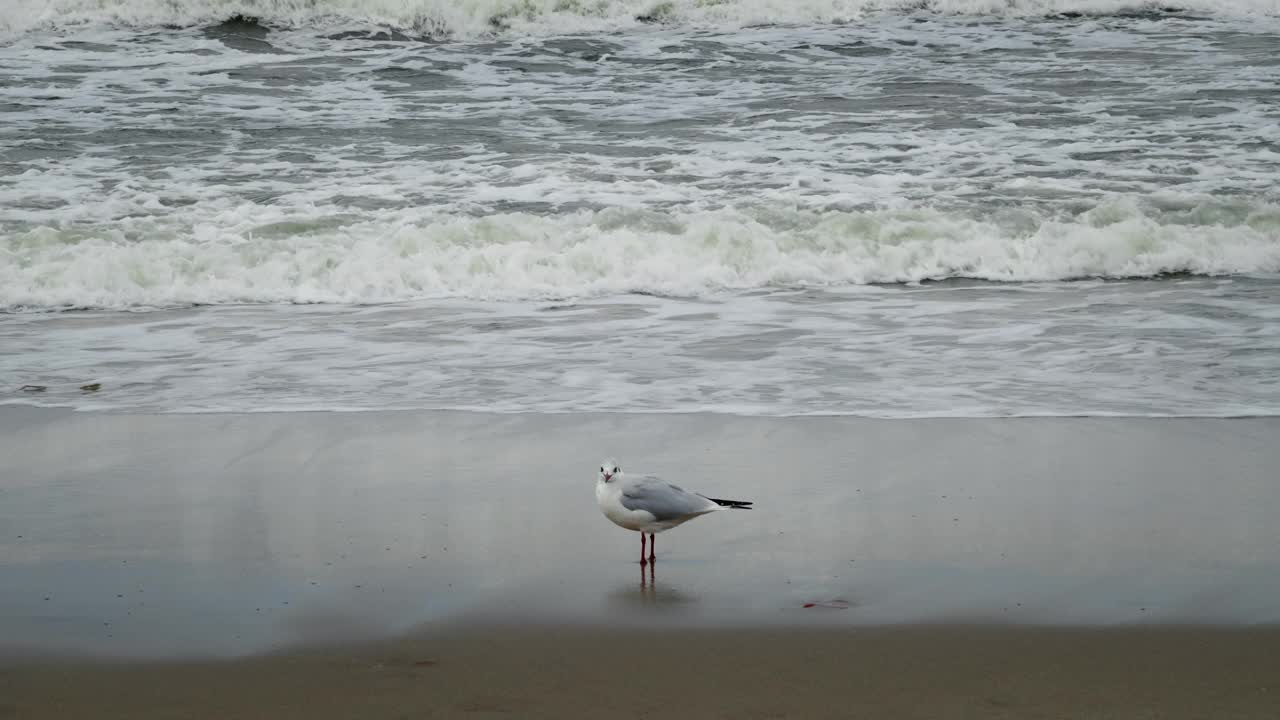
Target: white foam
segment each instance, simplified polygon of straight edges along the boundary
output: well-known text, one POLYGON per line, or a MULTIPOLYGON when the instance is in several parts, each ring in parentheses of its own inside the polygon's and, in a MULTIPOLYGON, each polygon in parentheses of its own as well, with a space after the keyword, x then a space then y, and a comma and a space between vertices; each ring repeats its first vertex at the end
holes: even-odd
POLYGON ((73 307, 126 308, 222 303, 377 303, 429 298, 530 299, 596 296, 634 292, 690 297, 751 288, 906 283, 959 277, 1003 281, 1149 277, 1168 273, 1221 274, 1280 272, 1280 209, 1262 206, 1231 224, 1186 225, 1186 216, 1166 217, 1120 200, 1067 219, 1039 217, 1029 224, 1025 211, 1012 224, 927 209, 824 213, 772 208, 753 208, 698 212, 613 209, 546 216, 514 213, 476 217, 437 214, 415 209, 389 210, 352 221, 338 210, 294 215, 278 208, 246 204, 211 210, 189 222, 167 217, 126 218, 105 226, 64 230, 43 226, 15 234, 0 259, 0 308, 50 308, 73 307))
MULTIPOLYGON (((503 15, 500 42, 374 43, 359 37, 327 37, 329 29, 393 27, 485 35, 498 3, 104 3, 0 4, 0 25, 46 28, 0 42, 8 167, 0 182, 0 309, 149 308, 211 303, 220 307, 163 312, 17 313, 0 322, 0 401, 108 410, 189 411, 452 408, 508 412, 640 411, 902 416, 1275 414, 1280 320, 1272 290, 1280 267, 1280 220, 1269 43, 1276 17, 1242 19, 1265 4, 1196 2, 1214 20, 1035 22, 858 14, 896 2, 673 2, 664 28, 567 39, 552 34, 635 26, 639 3, 605 3, 596 14, 531 2, 525 15, 503 15), (261 16, 271 29, 260 42, 242 32, 105 28, 103 24, 214 23, 235 9, 261 16), (1001 281, 1147 277, 1164 273, 1232 276, 1166 282, 912 283, 963 276, 1001 281), (801 24, 705 33, 695 30, 791 19, 801 24), (536 300, 585 297, 551 311, 536 300)), ((1069 4, 933 2, 925 12, 1038 14, 1069 4)), ((1111 12, 1138 4, 1070 4, 1111 12)))
MULTIPOLYGON (((11 83, 0 88, 8 134, 33 151, 0 180, 0 308, 149 307, 207 303, 378 303, 442 297, 530 299, 640 292, 693 296, 764 287, 839 286, 965 277, 1010 281, 1274 272, 1278 266, 1277 153, 1268 148, 1275 122, 1259 41, 1233 29, 1211 57, 1187 33, 1139 28, 1119 32, 1061 24, 928 22, 893 19, 860 27, 755 28, 707 37, 681 30, 608 36, 609 58, 585 56, 581 40, 421 44, 319 39, 312 33, 272 33, 273 52, 250 51, 198 31, 140 34, 124 30, 87 30, 70 42, 33 33, 0 49, 11 83), (903 88, 903 77, 972 89, 976 102, 952 113, 949 98, 903 88), (1098 85, 1079 101, 1058 80, 1086 72, 1098 85), (830 50, 865 44, 885 52, 856 62, 830 50), (981 51, 994 46, 1037 50, 989 61, 981 51)), ((745 12, 768 3, 675 4, 682 12, 745 12)), ((317 14, 345 5, 253 3, 254 8, 317 14)), ((153 5, 94 3, 74 7, 142 10, 153 5)), ((988 12, 989 4, 959 2, 935 6, 988 12)), ((184 4, 158 3, 153 8, 186 13, 184 4)))
POLYGON ((923 12, 960 15, 1040 16, 1069 12, 1103 14, 1159 11, 1171 6, 1196 13, 1236 17, 1280 14, 1280 0, 1180 0, 1176 2, 1140 0, 735 0, 712 2, 704 0, 329 0, 321 3, 284 0, 10 0, 0 10, 0 31, 21 32, 37 28, 95 25, 156 26, 196 26, 220 22, 236 15, 258 18, 262 23, 279 27, 356 25, 393 28, 417 33, 473 36, 488 34, 500 29, 541 34, 634 27, 647 17, 669 24, 727 28, 773 23, 848 22, 876 12, 923 12))
POLYGON ((406 409, 446 409, 494 412, 698 412, 764 415, 860 415, 876 417, 942 417, 1071 415, 1190 416, 1275 415, 1280 409, 1280 386, 1273 381, 1280 339, 1274 278, 1022 284, 959 284, 758 292, 700 301, 631 296, 550 305, 449 300, 363 307, 323 305, 218 307, 147 313, 35 313, 10 316, 1 326, 0 403, 157 412, 231 412, 406 409), (44 385, 45 392, 22 392, 21 385, 44 385), (79 390, 86 383, 100 383, 97 393, 79 390))

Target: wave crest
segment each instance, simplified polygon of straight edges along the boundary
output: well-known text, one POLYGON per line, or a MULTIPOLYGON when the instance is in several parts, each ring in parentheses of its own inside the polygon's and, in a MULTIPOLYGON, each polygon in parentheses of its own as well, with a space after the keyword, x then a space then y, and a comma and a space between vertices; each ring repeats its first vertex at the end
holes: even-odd
POLYGON ((398 212, 356 222, 335 217, 280 217, 259 206, 240 207, 183 227, 170 218, 134 219, 101 229, 40 227, 12 235, 8 253, 0 253, 0 309, 129 308, 228 303, 378 303, 442 297, 531 300, 640 292, 676 296, 697 296, 755 288, 897 283, 966 278, 1007 282, 1149 277, 1180 273, 1204 275, 1280 272, 1280 208, 1145 211, 1123 200, 1067 219, 1044 218, 1027 209, 981 219, 933 210, 819 213, 771 208, 688 213, 617 209, 552 216, 520 214, 415 218, 398 212))
POLYGON ((1280 0, 671 0, 13 0, 0 9, 0 30, 12 33, 82 26, 193 27, 218 24, 236 18, 278 28, 380 28, 420 36, 479 36, 501 31, 545 33, 617 29, 653 22, 710 27, 737 27, 760 24, 849 22, 870 13, 903 12, 966 15, 1040 16, 1193 14, 1217 16, 1280 15, 1280 0))

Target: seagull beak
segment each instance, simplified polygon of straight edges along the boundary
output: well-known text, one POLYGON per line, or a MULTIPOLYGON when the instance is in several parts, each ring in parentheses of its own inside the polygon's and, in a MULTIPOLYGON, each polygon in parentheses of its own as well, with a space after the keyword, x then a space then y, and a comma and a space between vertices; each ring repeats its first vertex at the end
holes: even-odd
POLYGON ((610 482, 613 476, 611 473, 606 473, 605 472, 604 477, 605 482, 610 482))

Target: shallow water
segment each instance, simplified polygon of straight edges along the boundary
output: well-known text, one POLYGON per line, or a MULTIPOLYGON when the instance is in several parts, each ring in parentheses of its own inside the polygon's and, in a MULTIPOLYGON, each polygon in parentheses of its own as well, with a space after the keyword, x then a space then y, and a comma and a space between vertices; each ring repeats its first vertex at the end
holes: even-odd
POLYGON ((89 312, 15 315, 0 323, 0 374, 13 385, 0 402, 168 412, 454 408, 507 412, 714 412, 760 415, 850 414, 881 417, 1059 415, 1270 415, 1280 408, 1280 298, 1271 279, 1184 279, 1177 280, 992 286, 983 284, 778 291, 683 300, 636 296, 558 303, 444 301, 376 306, 247 306, 140 313, 89 312))

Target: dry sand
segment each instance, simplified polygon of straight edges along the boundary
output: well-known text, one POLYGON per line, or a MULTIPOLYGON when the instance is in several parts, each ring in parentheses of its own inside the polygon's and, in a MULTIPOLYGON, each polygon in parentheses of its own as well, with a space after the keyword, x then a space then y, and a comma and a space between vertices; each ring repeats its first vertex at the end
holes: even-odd
POLYGON ((150 664, 29 663, 0 668, 0 717, 36 720, 141 720, 165 718, 320 720, 331 718, 724 718, 1049 719, 1274 720, 1280 710, 1280 629, 1229 630, 1184 628, 1068 629, 953 626, 922 626, 848 630, 724 629, 611 631, 587 628, 519 628, 490 626, 424 634, 375 645, 292 653, 239 661, 150 664))

